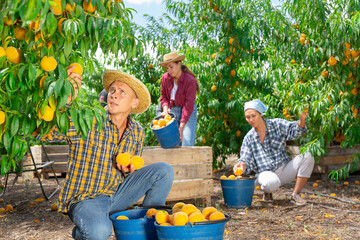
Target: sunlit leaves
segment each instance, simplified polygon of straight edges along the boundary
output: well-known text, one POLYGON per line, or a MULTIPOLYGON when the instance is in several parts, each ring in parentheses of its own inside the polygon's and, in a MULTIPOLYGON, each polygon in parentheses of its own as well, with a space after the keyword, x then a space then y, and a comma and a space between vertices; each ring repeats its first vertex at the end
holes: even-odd
POLYGON ((222 139, 220 132, 230 132, 241 124, 246 125, 240 109, 245 101, 255 98, 264 99, 270 108, 266 117, 285 117, 289 120, 297 120, 300 113, 307 107, 309 111, 308 124, 308 133, 300 141, 306 150, 317 156, 324 155, 329 144, 333 144, 336 135, 345 135, 340 145, 348 147, 358 143, 355 139, 359 118, 354 118, 350 108, 359 101, 358 95, 354 95, 350 91, 358 86, 359 70, 354 58, 349 59, 349 64, 343 65, 345 46, 345 41, 351 45, 351 49, 359 49, 359 1, 340 1, 334 2, 301 0, 283 2, 277 6, 273 6, 270 1, 231 1, 192 1, 188 3, 166 0, 167 9, 170 14, 157 21, 148 16, 149 27, 142 31, 145 40, 157 42, 156 49, 162 54, 172 48, 187 54, 186 62, 196 74, 200 82, 202 92, 198 97, 199 121, 200 126, 198 131, 200 142, 212 146, 215 158, 222 154, 227 154, 230 148, 233 154, 237 149, 226 142, 228 138, 222 139), (339 62, 334 66, 329 66, 328 59, 333 56, 339 62), (299 42, 300 35, 305 34, 305 41, 299 42), (353 79, 349 79, 349 71, 357 76, 353 79), (163 21, 170 25, 169 30, 163 27, 163 21), (231 69, 236 71, 236 76, 230 76, 231 69), (234 38, 235 45, 229 43, 229 38, 234 38), (327 78, 322 75, 323 71, 329 72, 327 78), (218 5, 220 9, 214 10, 214 4, 218 5), (217 86, 215 91, 210 90, 212 86, 217 86))
POLYGON ((122 58, 130 58, 142 53, 142 46, 134 36, 134 32, 130 23, 130 19, 132 10, 126 9, 124 3, 95 0, 91 2, 98 7, 93 13, 83 9, 82 1, 70 1, 76 5, 74 11, 65 10, 66 1, 62 0, 60 10, 55 12, 51 5, 55 1, 39 1, 35 0, 21 1, 4 0, 1 5, 0 19, 1 47, 14 47, 19 55, 18 61, 9 61, 5 55, 0 60, 1 69, 0 74, 0 109, 6 112, 6 122, 1 126, 0 149, 2 155, 1 174, 5 174, 8 170, 15 170, 16 166, 21 160, 27 145, 26 140, 33 137, 31 135, 37 127, 42 135, 46 134, 55 124, 64 135, 69 130, 71 120, 70 115, 74 118, 74 124, 80 134, 85 137, 92 128, 92 122, 95 115, 101 129, 104 119, 104 109, 97 104, 86 106, 79 104, 79 100, 72 98, 72 107, 76 109, 70 113, 66 111, 68 98, 75 95, 74 89, 67 76, 67 67, 74 62, 80 63, 84 68, 83 84, 85 85, 93 71, 95 53, 100 48, 106 56, 113 54, 122 58), (54 71, 46 72, 40 67, 40 61, 44 56, 53 57, 57 61, 54 71), (56 116, 50 121, 45 121, 40 118, 38 113, 44 114, 49 104, 56 116), (25 39, 20 40, 14 35, 18 26, 26 30, 25 39))

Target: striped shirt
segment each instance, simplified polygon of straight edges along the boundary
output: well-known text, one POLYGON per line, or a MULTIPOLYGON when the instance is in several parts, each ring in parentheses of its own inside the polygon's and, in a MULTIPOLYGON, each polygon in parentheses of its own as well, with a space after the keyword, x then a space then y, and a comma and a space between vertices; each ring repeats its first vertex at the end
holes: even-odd
POLYGON ((252 171, 259 173, 266 171, 274 171, 290 160, 289 156, 286 152, 286 141, 293 140, 306 133, 306 127, 300 128, 297 121, 292 122, 282 119, 271 119, 269 120, 265 120, 266 128, 264 143, 260 142, 260 137, 254 128, 249 131, 244 138, 241 148, 239 162, 244 162, 246 165, 246 169, 245 173, 248 174, 252 171))
POLYGON ((127 152, 133 155, 142 156, 144 136, 144 131, 139 123, 134 120, 129 116, 128 119, 128 125, 123 134, 121 141, 119 143, 119 132, 117 126, 112 122, 111 117, 107 111, 107 119, 100 131, 98 131, 98 125, 94 118, 92 130, 84 140, 77 133, 72 121, 67 136, 60 135, 55 125, 47 135, 43 136, 41 140, 52 142, 57 142, 66 140, 70 143, 68 165, 66 179, 58 200, 58 206, 59 212, 67 213, 71 205, 82 200, 104 194, 105 195, 112 196, 117 190, 124 178, 122 174, 116 167, 116 158, 117 154, 127 152))

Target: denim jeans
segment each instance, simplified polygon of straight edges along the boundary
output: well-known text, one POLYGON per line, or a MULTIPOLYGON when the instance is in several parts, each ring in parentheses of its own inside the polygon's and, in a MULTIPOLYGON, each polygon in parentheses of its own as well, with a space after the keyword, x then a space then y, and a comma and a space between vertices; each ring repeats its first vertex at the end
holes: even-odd
MULTIPOLYGON (((180 146, 194 146, 197 126, 197 108, 195 103, 194 105, 194 109, 188 121, 184 127, 183 132, 183 140, 181 144, 180 142, 180 146)), ((177 119, 178 125, 179 127, 182 114, 182 107, 173 107, 168 111, 175 114, 177 119)))
POLYGON ((104 195, 100 195, 90 199, 86 199, 72 205, 69 211, 69 217, 74 222, 75 226, 72 233, 73 239, 90 239, 99 240, 111 238, 112 233, 112 223, 109 217, 111 214, 128 208, 138 201, 139 199, 145 195, 142 206, 160 206, 164 205, 168 194, 171 188, 174 177, 174 173, 172 168, 168 163, 159 162, 142 168, 129 175, 120 185, 116 193, 111 197, 104 195))

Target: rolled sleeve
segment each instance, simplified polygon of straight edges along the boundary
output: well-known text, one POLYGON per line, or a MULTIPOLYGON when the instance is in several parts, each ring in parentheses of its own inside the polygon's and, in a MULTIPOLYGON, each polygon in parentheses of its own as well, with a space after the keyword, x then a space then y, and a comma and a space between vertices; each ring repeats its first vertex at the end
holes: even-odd
POLYGON ((303 128, 299 127, 298 122, 299 121, 288 121, 283 119, 279 121, 280 127, 280 129, 284 129, 284 133, 286 138, 286 141, 297 139, 299 137, 303 135, 307 132, 307 130, 306 126, 303 128))
POLYGON ((162 106, 170 106, 170 101, 169 94, 167 92, 168 90, 167 81, 166 81, 167 79, 165 75, 166 74, 164 74, 161 79, 161 91, 160 102, 162 106))
POLYGON ((246 167, 245 174, 249 174, 252 171, 257 171, 257 169, 252 152, 249 144, 249 140, 248 138, 244 138, 241 148, 240 153, 240 158, 238 159, 238 163, 240 163, 242 162, 246 164, 246 167))

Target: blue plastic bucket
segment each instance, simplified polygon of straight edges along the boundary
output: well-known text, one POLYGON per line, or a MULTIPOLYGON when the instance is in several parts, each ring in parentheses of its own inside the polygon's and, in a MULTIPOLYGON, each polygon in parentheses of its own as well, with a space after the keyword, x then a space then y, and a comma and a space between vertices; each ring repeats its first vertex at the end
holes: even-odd
POLYGON ((226 205, 232 208, 241 208, 250 207, 252 202, 255 186, 255 179, 243 179, 229 180, 221 179, 221 184, 224 198, 226 205))
POLYGON ((189 223, 184 226, 161 226, 155 222, 155 226, 159 240, 180 240, 184 239, 191 240, 189 239, 196 240, 222 240, 224 232, 226 222, 230 220, 230 216, 225 214, 226 218, 221 220, 212 221, 198 222, 193 224, 189 223))
MULTIPOLYGON (((176 118, 175 114, 171 113, 169 113, 173 120, 170 124, 159 129, 153 129, 153 125, 151 122, 151 128, 153 132, 161 146, 161 147, 166 149, 168 148, 172 148, 176 146, 180 143, 180 135, 176 118)), ((155 118, 155 120, 158 120, 164 117, 160 116, 155 118)))
POLYGON ((146 213, 148 209, 136 209, 132 210, 128 210, 115 213, 110 216, 111 222, 112 220, 114 230, 116 237, 116 239, 121 240, 154 240, 158 239, 156 230, 154 225, 155 219, 153 218, 149 218, 145 217, 146 213), (119 216, 127 216, 130 220, 118 220, 115 218, 119 216))

